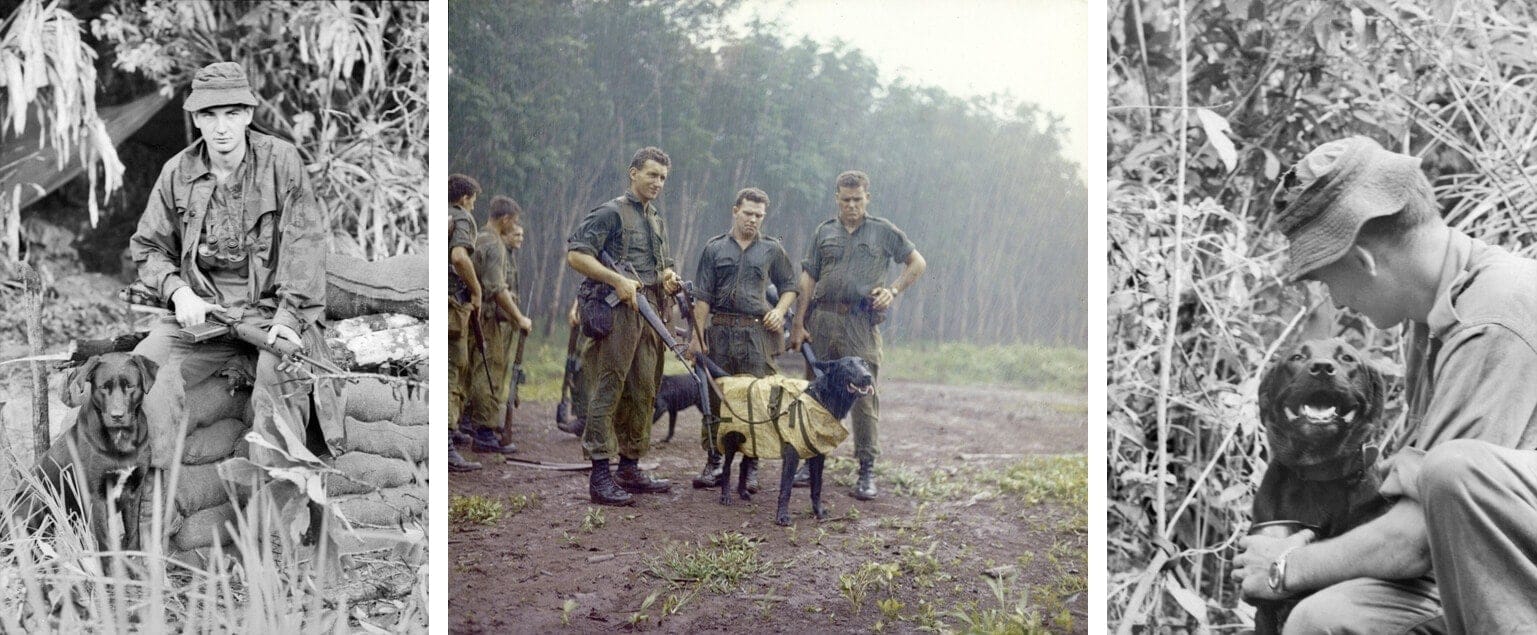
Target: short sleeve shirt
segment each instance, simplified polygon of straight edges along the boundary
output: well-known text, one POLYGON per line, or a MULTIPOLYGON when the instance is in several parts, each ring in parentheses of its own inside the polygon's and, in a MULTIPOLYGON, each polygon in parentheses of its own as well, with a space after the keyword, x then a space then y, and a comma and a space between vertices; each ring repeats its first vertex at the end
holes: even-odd
POLYGON ((890 222, 879 217, 867 216, 864 222, 853 232, 848 232, 836 218, 824 222, 815 229, 810 245, 810 250, 802 264, 803 269, 816 283, 813 301, 856 302, 865 297, 876 287, 880 285, 891 263, 904 262, 916 248, 903 232, 890 222))
MULTIPOLYGON (((451 205, 449 211, 450 228, 449 233, 449 249, 451 254, 453 248, 462 247, 473 254, 477 232, 477 225, 472 215, 467 211, 455 205, 451 205)), ((457 272, 450 266, 449 273, 449 289, 451 297, 463 284, 459 277, 457 272)))
POLYGON ((1454 231, 1441 277, 1442 285, 1426 323, 1413 323, 1409 335, 1407 393, 1412 446, 1427 450, 1447 440, 1467 438, 1482 440, 1498 446, 1525 450, 1537 449, 1537 392, 1531 389, 1532 378, 1537 376, 1537 261, 1514 255, 1454 231))
POLYGON ((498 235, 488 230, 482 230, 477 236, 472 255, 472 259, 483 294, 483 300, 488 303, 493 301, 494 296, 501 291, 508 288, 505 263, 508 259, 507 251, 498 235))
POLYGON ((652 204, 643 204, 630 192, 609 201, 591 211, 580 223, 568 239, 568 251, 575 251, 597 257, 600 250, 616 257, 616 262, 628 262, 634 269, 641 283, 647 285, 659 284, 661 270, 675 267, 668 245, 665 223, 652 204), (628 222, 620 213, 628 215, 628 222))
POLYGON ((757 238, 744 249, 729 233, 711 239, 702 251, 695 277, 697 298, 710 305, 711 313, 733 313, 760 317, 773 308, 767 297, 767 288, 770 283, 782 292, 794 289, 795 270, 779 240, 766 237, 757 238))

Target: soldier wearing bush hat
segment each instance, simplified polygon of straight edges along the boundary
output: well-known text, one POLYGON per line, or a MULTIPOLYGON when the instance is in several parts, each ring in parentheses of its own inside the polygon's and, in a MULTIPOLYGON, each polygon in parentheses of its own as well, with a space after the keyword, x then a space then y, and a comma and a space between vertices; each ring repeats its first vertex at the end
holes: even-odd
POLYGON ((1386 514, 1343 535, 1316 543, 1310 530, 1286 538, 1244 537, 1233 575, 1249 598, 1276 599, 1313 591, 1289 614, 1287 632, 1346 632, 1363 628, 1399 633, 1426 627, 1457 632, 1516 632, 1537 626, 1537 609, 1528 596, 1537 585, 1537 566, 1530 549, 1537 544, 1537 443, 1537 393, 1529 385, 1537 373, 1537 261, 1519 257, 1445 224, 1419 158, 1387 150, 1369 138, 1357 136, 1320 145, 1284 175, 1274 194, 1275 224, 1288 240, 1286 279, 1322 281, 1337 305, 1355 310, 1381 329, 1404 324, 1409 446, 1385 463, 1382 494, 1398 500, 1386 514))
MULTIPOLYGON (((177 430, 185 425, 185 388, 242 366, 254 374, 253 429, 284 448, 278 425, 285 425, 302 440, 309 413, 308 382, 299 381, 299 365, 227 337, 196 343, 182 340, 179 330, 201 324, 215 311, 263 328, 270 343, 281 339, 304 347, 311 355, 322 354, 326 347, 317 325, 324 313, 326 236, 324 218, 296 147, 289 142, 249 129, 257 101, 242 66, 232 62, 216 62, 197 70, 184 105, 201 137, 166 163, 153 187, 128 250, 138 267, 139 282, 174 311, 156 323, 134 351, 160 364, 160 372, 143 405, 150 424, 153 459, 158 467, 167 467, 174 458, 177 430)), ((264 450, 252 444, 252 458, 261 463, 264 450)))

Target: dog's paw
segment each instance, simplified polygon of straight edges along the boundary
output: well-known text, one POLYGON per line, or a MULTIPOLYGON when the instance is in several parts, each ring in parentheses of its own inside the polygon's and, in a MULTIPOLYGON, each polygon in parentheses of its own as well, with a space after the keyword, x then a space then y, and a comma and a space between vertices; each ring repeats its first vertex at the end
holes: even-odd
POLYGON ((776 518, 776 524, 780 526, 791 526, 791 521, 789 513, 779 513, 776 518))
POLYGON ((823 507, 819 505, 813 507, 813 514, 817 520, 825 520, 829 515, 823 507))
POLYGON ((719 499, 719 504, 725 506, 730 506, 730 498, 728 494, 722 494, 719 499))
POLYGON ((738 491, 739 499, 746 501, 750 501, 752 497, 750 492, 746 489, 742 489, 738 491))

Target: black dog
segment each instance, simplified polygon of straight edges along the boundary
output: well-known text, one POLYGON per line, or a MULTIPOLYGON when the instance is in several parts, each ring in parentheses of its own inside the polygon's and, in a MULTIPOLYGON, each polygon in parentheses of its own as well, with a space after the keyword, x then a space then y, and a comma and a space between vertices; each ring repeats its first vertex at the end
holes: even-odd
MULTIPOLYGON (((139 530, 141 487, 150 465, 149 426, 142 408, 143 399, 152 386, 159 367, 143 356, 126 353, 110 353, 91 358, 71 375, 65 403, 80 406, 75 424, 58 437, 37 463, 35 473, 41 485, 59 493, 69 514, 82 514, 91 527, 100 550, 116 549, 110 541, 109 527, 114 509, 123 520, 122 549, 135 550, 141 547, 139 530)), ((29 531, 39 531, 45 514, 41 500, 32 492, 23 491, 19 496, 28 498, 18 502, 18 509, 27 510, 29 531)))
MULTIPOLYGON (((857 357, 847 357, 836 360, 815 363, 818 378, 805 385, 804 393, 827 411, 835 421, 840 421, 847 415, 856 399, 874 393, 874 378, 865 362, 857 357)), ((740 432, 726 430, 723 410, 723 431, 719 439, 723 452, 720 504, 729 504, 730 477, 732 462, 736 453, 743 450, 744 459, 738 485, 738 496, 744 500, 751 500, 746 484, 750 461, 757 460, 746 451, 747 437, 740 432)), ((775 438, 771 442, 779 444, 783 458, 776 521, 782 527, 791 523, 788 507, 795 474, 801 457, 793 444, 782 438, 775 438)), ((809 467, 812 510, 817 519, 826 518, 821 499, 826 453, 817 453, 806 458, 809 467)), ((778 424, 759 426, 765 433, 780 434, 778 424)), ((730 377, 721 381, 753 382, 753 377, 730 377)), ((782 409, 770 417, 777 419, 789 415, 782 409)))
MULTIPOLYGON (((1374 468, 1376 450, 1365 445, 1380 430, 1386 389, 1383 375, 1368 363, 1357 350, 1341 339, 1305 341, 1284 352, 1265 372, 1259 388, 1259 412, 1268 436, 1271 460, 1253 504, 1253 522, 1294 521, 1313 527, 1319 540, 1338 536, 1386 511, 1390 503, 1377 492, 1381 479, 1374 468)), ((1285 601, 1257 603, 1256 633, 1276 633, 1299 598, 1285 601)))
POLYGON ((665 375, 658 387, 654 405, 653 424, 665 413, 669 415, 668 432, 663 442, 670 442, 674 435, 678 412, 693 407, 698 409, 700 396, 698 385, 691 374, 678 374, 676 375, 665 375))

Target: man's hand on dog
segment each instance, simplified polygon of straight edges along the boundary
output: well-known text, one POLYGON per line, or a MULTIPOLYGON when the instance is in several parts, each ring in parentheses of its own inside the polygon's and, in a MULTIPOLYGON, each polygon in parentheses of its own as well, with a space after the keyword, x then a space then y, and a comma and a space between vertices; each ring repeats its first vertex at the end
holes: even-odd
POLYGON ((173 293, 171 299, 175 307, 175 313, 178 324, 183 328, 200 325, 206 321, 206 317, 210 312, 225 311, 222 306, 208 302, 199 296, 189 287, 184 286, 173 293))
POLYGON ((1303 530, 1285 538, 1263 536, 1245 536, 1239 539, 1238 546, 1242 550, 1234 560, 1235 568, 1230 575, 1232 579, 1240 584, 1243 597, 1250 600, 1272 600, 1283 599, 1289 595, 1279 594, 1271 590, 1268 584, 1269 567, 1281 553, 1292 547, 1304 545, 1312 541, 1315 537, 1313 530, 1303 530))
POLYGON ((1376 468, 1381 478, 1380 494, 1387 498, 1405 498, 1420 502, 1419 479, 1426 451, 1417 448, 1407 447, 1383 461, 1376 468))

